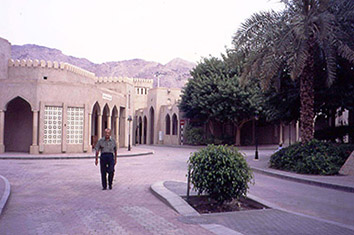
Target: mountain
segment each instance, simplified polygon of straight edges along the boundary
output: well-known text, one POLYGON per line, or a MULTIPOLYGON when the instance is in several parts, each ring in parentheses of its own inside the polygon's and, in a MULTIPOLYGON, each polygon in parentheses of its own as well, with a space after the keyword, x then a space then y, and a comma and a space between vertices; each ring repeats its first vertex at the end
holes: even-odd
POLYGON ((190 70, 195 67, 194 63, 178 58, 172 60, 164 65, 156 62, 146 61, 142 59, 134 59, 130 60, 106 62, 101 64, 96 64, 84 58, 79 58, 63 54, 60 50, 32 44, 20 45, 12 45, 12 59, 39 59, 69 63, 94 73, 98 76, 106 77, 116 76, 151 79, 154 79, 154 86, 157 87, 157 77, 160 77, 160 87, 175 87, 182 88, 190 76, 190 70))

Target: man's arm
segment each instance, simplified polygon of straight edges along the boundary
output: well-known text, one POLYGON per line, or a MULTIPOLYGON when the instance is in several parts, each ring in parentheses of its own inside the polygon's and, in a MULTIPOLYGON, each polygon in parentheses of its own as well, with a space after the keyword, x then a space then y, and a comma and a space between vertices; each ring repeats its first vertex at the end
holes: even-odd
POLYGON ((114 151, 115 159, 114 157, 115 164, 114 162, 115 166, 117 162, 117 148, 116 147, 114 151))
POLYGON ((98 141, 96 144, 95 149, 96 153, 95 154, 95 164, 97 167, 98 162, 98 158, 100 146, 99 147, 100 142, 98 141))

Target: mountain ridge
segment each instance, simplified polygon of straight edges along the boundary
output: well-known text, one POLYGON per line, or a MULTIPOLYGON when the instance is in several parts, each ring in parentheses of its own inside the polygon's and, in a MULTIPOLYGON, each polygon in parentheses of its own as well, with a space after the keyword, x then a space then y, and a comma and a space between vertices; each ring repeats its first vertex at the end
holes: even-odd
POLYGON ((182 88, 191 76, 190 75, 190 70, 196 66, 196 64, 180 58, 175 58, 165 64, 162 64, 158 62, 148 61, 138 58, 128 60, 116 61, 109 61, 99 64, 94 63, 85 58, 79 58, 64 54, 61 50, 54 48, 50 48, 34 44, 26 44, 24 45, 12 45, 12 59, 34 59, 56 61, 69 63, 94 73, 98 76, 106 77, 117 76, 151 79, 154 79, 154 87, 157 87, 157 75, 160 79, 160 86, 172 88, 176 87, 178 88, 182 88))

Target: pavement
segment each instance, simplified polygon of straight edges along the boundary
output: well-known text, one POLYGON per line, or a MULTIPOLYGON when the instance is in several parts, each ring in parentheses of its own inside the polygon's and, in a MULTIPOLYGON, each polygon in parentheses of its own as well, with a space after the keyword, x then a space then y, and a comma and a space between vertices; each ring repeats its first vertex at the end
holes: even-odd
MULTIPOLYGON (((94 158, 94 154, 60 154, 52 155, 0 154, 0 159, 7 159, 0 164, 0 172, 8 177, 14 186, 14 190, 10 187, 9 180, 0 175, 0 234, 10 234, 14 231, 20 234, 45 234, 49 233, 64 234, 84 233, 99 234, 103 231, 118 234, 257 234, 354 234, 354 226, 321 219, 287 210, 253 195, 248 196, 272 209, 268 209, 240 212, 218 213, 211 215, 200 215, 181 198, 186 192, 185 174, 178 171, 167 161, 162 163, 161 161, 178 154, 185 155, 200 147, 181 147, 178 152, 174 147, 171 152, 161 157, 150 155, 162 147, 139 146, 134 148, 130 151, 119 149, 120 161, 117 178, 122 180, 120 185, 112 190, 116 197, 112 198, 108 195, 96 190, 94 186, 88 186, 87 181, 100 178, 97 172, 93 175, 86 172, 89 166, 93 165, 90 158, 94 158), (174 210, 169 211, 148 195, 152 193, 174 210), (66 230, 71 217, 74 221, 79 215, 80 221, 69 230, 66 230), (47 221, 49 216, 63 214, 63 220, 47 221), (115 202, 114 211, 104 205, 105 200, 111 200, 115 202), (55 169, 48 169, 47 161, 37 161, 51 158, 51 164, 55 169), (85 182, 80 191, 80 185, 76 185, 77 180, 85 182), (51 178, 61 178, 62 182, 56 181, 52 183, 51 178), (143 156, 134 158, 126 158, 122 156, 143 156), (109 215, 116 216, 117 220, 111 220, 109 215), (17 224, 20 218, 24 221, 22 225, 17 224), (150 184, 150 192, 145 188, 150 184), (63 163, 62 159, 66 159, 68 163, 63 163), (57 195, 59 189, 63 195, 57 195), (14 191, 14 195, 10 197, 10 192, 14 191), (43 201, 37 201, 44 196, 43 201), (134 166, 134 171, 129 170, 134 166), (170 211, 176 212, 178 216, 170 211), (29 214, 24 215, 23 211, 29 214), (3 165, 7 162, 8 166, 3 165)), ((259 161, 254 161, 254 150, 250 148, 240 148, 254 172, 291 181, 352 193, 354 192, 354 178, 350 176, 313 176, 284 172, 268 168, 267 164, 270 154, 275 150, 276 146, 260 146, 259 161)), ((185 161, 176 160, 175 164, 184 165, 185 161)))

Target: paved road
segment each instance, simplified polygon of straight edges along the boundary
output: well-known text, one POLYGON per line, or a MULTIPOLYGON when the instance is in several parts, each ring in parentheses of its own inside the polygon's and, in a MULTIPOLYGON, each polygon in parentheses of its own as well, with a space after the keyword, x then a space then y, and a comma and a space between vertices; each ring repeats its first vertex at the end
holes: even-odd
POLYGON ((0 219, 0 234, 120 234, 211 234, 198 225, 184 224, 178 220, 179 215, 173 210, 165 205, 150 192, 149 188, 152 183, 166 179, 185 180, 185 174, 183 164, 190 151, 183 149, 176 151, 159 148, 155 148, 159 153, 147 156, 123 158, 118 159, 117 174, 113 190, 101 191, 99 169, 95 166, 93 159, 77 160, 0 160, 0 171, 10 182, 12 186, 12 193, 4 212, 0 219))
MULTIPOLYGON (((12 194, 4 213, 0 219, 0 234, 105 234, 109 233, 128 234, 209 234, 206 230, 195 224, 185 224, 176 213, 153 196, 149 190, 150 185, 158 181, 167 180, 186 181, 186 161, 193 150, 182 148, 150 147, 156 151, 154 155, 138 157, 122 158, 118 159, 117 175, 113 191, 102 191, 100 185, 99 168, 95 167, 93 159, 83 160, 4 160, 0 161, 0 173, 9 179, 12 186, 12 194)), ((352 200, 354 194, 287 181, 255 173, 256 184, 251 187, 251 193, 287 209, 330 220, 353 225, 354 211, 352 200)))

